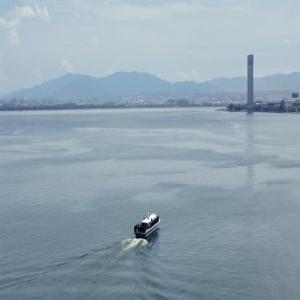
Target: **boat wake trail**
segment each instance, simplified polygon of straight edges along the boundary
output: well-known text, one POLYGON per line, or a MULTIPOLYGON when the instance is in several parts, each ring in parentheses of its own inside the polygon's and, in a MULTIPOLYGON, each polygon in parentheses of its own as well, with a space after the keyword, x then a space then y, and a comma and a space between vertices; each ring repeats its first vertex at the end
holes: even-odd
POLYGON ((128 255, 135 250, 148 247, 149 244, 147 240, 146 239, 138 238, 130 238, 126 239, 121 242, 120 249, 116 255, 114 256, 113 263, 117 263, 119 260, 128 255))
POLYGON ((97 264, 97 268, 110 268, 131 252, 141 247, 147 247, 148 243, 146 239, 129 238, 122 241, 115 242, 105 247, 91 249, 77 256, 72 256, 62 261, 51 264, 38 269, 33 269, 29 272, 19 273, 18 275, 8 274, 5 276, 0 277, 0 290, 29 283, 49 274, 62 272, 65 269, 74 269, 88 266, 89 268, 97 264))
POLYGON ((148 242, 146 239, 138 238, 131 238, 124 240, 122 243, 122 252, 128 252, 138 247, 144 247, 148 246, 149 243, 148 242))

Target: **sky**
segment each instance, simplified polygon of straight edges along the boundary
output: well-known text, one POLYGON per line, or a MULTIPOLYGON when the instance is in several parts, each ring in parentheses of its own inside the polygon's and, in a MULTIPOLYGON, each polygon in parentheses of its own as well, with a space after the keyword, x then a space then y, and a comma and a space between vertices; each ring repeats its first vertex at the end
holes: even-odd
POLYGON ((276 73, 289 73, 300 70, 300 0, 294 0, 131 0, 0 0, 0 94, 21 88, 28 87, 59 76, 68 72, 85 74, 100 77, 119 71, 134 71, 147 72, 173 82, 187 80, 204 81, 219 77, 245 76, 246 55, 252 52, 255 56, 255 76, 263 76, 276 73))

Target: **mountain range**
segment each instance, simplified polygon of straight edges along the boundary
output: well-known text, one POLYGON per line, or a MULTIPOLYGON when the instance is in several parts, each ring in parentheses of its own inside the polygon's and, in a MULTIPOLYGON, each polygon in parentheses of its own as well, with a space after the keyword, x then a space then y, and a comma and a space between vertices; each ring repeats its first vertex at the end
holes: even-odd
MULTIPOLYGON (((140 97, 182 97, 211 95, 225 93, 245 93, 246 87, 246 77, 223 78, 219 78, 203 82, 197 82, 189 81, 172 83, 147 73, 133 72, 119 72, 105 77, 99 78, 79 74, 69 73, 30 88, 19 90, 8 94, 1 97, 0 100, 20 99, 29 100, 41 100, 46 99, 50 100, 71 101, 75 102, 94 101, 102 102, 106 100, 117 100, 125 97, 129 98, 140 97)), ((296 72, 289 74, 278 74, 256 78, 255 81, 255 90, 263 92, 270 91, 298 91, 300 84, 300 72, 296 72)))

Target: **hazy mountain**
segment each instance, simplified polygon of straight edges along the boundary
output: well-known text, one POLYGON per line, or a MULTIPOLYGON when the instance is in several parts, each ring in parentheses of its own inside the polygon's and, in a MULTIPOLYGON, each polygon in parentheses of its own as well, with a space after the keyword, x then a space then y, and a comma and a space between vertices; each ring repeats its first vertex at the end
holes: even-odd
MULTIPOLYGON (((83 101, 113 99, 118 99, 122 97, 146 96, 190 96, 227 93, 243 93, 246 89, 246 77, 224 78, 219 78, 204 82, 179 82, 171 83, 149 74, 136 72, 119 72, 102 78, 97 78, 85 75, 75 74, 67 74, 28 89, 24 89, 13 92, 3 97, 2 100, 16 99, 35 100, 49 99, 67 101, 83 101)), ((285 91, 297 91, 300 86, 300 73, 292 73, 290 74, 278 74, 255 79, 255 87, 256 91, 274 91, 278 90, 285 91)))
POLYGON ((95 81, 94 77, 85 76, 87 75, 73 74, 67 74, 54 79, 50 80, 39 85, 37 85, 31 88, 23 89, 11 93, 1 98, 8 99, 14 98, 19 99, 58 99, 66 96, 68 98, 74 93, 79 91, 78 84, 82 85, 82 83, 87 83, 87 85, 82 92, 86 92, 90 88, 91 82, 95 81))

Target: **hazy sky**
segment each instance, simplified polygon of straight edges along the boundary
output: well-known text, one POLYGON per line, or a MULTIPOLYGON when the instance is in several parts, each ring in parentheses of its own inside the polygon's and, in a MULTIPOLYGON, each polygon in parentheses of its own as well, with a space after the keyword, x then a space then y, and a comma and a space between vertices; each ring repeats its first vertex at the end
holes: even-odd
POLYGON ((287 73, 300 70, 300 0, 294 0, 153 0, 0 0, 0 94, 15 89, 32 85, 68 72, 75 72, 99 76, 106 75, 116 71, 129 71, 134 70, 152 73, 170 81, 183 80, 193 80, 202 81, 217 77, 229 77, 245 75, 245 54, 254 52, 255 56, 256 72, 257 76, 275 73, 287 73))

